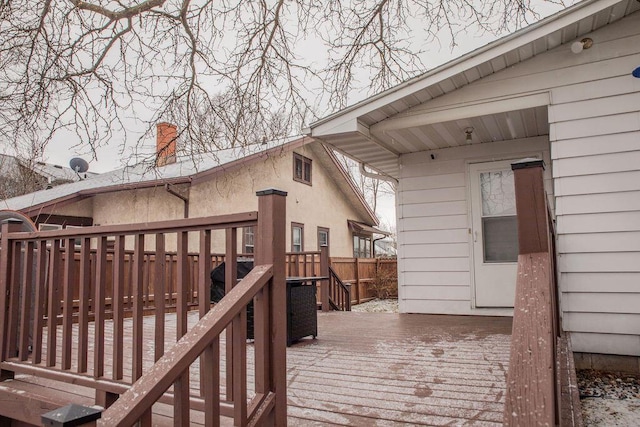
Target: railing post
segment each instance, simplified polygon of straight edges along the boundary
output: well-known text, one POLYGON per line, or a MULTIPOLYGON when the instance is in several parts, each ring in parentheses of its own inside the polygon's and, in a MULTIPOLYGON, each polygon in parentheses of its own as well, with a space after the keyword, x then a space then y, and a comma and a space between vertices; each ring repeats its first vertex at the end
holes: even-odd
POLYGON ((355 278, 356 294, 356 304, 360 304, 361 302, 360 287, 360 279, 359 268, 360 262, 358 257, 356 257, 354 261, 354 270, 355 268, 354 274, 355 278))
MULTIPOLYGON (((8 339, 11 335, 7 329, 9 326, 9 306, 11 299, 15 298, 14 291, 18 288, 15 288, 15 284, 11 283, 12 273, 12 269, 17 268, 15 265, 9 266, 10 262, 14 259, 13 254, 13 248, 8 237, 8 233, 19 231, 22 221, 13 219, 9 219, 2 222, 1 230, 0 257, 0 361, 6 360, 7 356, 6 352, 9 345, 8 339)), ((14 377, 12 372, 1 370, 0 373, 0 382, 14 377)))
POLYGON ((514 172, 516 203, 518 222, 519 254, 547 252, 549 247, 548 232, 548 225, 543 176, 544 168, 544 160, 536 159, 524 159, 511 165, 514 172))
POLYGON ((320 290, 322 312, 326 312, 330 311, 329 298, 329 292, 330 280, 329 267, 328 246, 322 245, 320 252, 320 275, 328 278, 320 281, 320 290))
POLYGON ((508 426, 533 425, 558 425, 558 392, 556 388, 556 370, 555 298, 556 291, 551 262, 549 228, 544 187, 544 162, 539 159, 524 159, 513 164, 518 230, 519 252, 509 369, 507 376, 507 387, 505 399, 504 424, 508 426))
MULTIPOLYGON (((269 417, 269 424, 279 426, 287 426, 287 390, 286 367, 287 317, 285 262, 286 208, 286 192, 274 189, 269 189, 256 192, 259 199, 258 206, 258 231, 255 246, 255 265, 273 264, 273 276, 267 297, 269 302, 268 318, 270 326, 269 331, 270 338, 269 343, 255 343, 256 359, 260 349, 264 345, 269 347, 264 357, 268 358, 268 363, 264 364, 270 372, 263 374, 269 379, 268 384, 261 383, 261 386, 266 388, 275 394, 275 405, 272 417, 269 417)), ((256 382, 261 381, 258 377, 258 363, 256 363, 256 382)))

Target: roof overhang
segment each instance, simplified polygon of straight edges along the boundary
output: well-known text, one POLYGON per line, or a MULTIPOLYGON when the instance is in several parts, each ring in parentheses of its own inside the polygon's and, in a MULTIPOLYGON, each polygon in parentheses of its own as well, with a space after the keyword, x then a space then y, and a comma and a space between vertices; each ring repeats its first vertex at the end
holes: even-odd
MULTIPOLYGON (((549 92, 521 93, 514 97, 493 99, 489 101, 466 103, 439 109, 431 106, 430 101, 460 89, 476 81, 574 40, 640 10, 640 2, 633 0, 585 0, 540 21, 438 67, 428 72, 316 122, 310 126, 309 134, 331 145, 337 150, 378 171, 398 179, 399 172, 399 157, 404 154, 451 147, 459 144, 455 141, 468 128, 490 128, 504 140, 535 137, 548 134, 548 114, 549 92)), ((480 137, 478 142, 496 141, 496 136, 480 137)))
POLYGON ((392 233, 385 231, 381 230, 377 228, 366 224, 351 220, 348 220, 348 226, 351 231, 355 233, 370 234, 378 234, 388 236, 392 234, 392 233))

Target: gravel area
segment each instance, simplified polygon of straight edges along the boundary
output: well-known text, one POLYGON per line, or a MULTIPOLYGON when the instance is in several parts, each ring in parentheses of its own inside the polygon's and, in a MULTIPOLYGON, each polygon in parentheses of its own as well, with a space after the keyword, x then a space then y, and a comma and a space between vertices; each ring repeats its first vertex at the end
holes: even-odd
POLYGON ((594 426, 640 426, 640 378, 636 376, 589 370, 582 370, 577 372, 577 377, 582 407, 583 419, 585 427, 594 426))
POLYGON ((364 303, 352 306, 352 311, 357 312, 367 312, 390 313, 398 313, 398 303, 397 299, 386 299, 382 300, 378 299, 374 299, 374 300, 364 303))

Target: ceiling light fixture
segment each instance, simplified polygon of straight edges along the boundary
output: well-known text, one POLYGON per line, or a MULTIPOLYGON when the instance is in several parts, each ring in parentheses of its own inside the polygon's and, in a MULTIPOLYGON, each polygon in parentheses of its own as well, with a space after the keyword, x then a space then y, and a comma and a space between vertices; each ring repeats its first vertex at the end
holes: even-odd
POLYGON ((472 141, 472 134, 474 130, 474 128, 472 127, 466 127, 464 131, 466 135, 466 137, 465 139, 467 143, 471 143, 472 141))
POLYGON ((571 51, 575 54, 577 54, 581 52, 585 49, 587 49, 591 48, 593 44, 593 40, 590 38, 584 38, 579 41, 574 42, 571 46, 571 51))

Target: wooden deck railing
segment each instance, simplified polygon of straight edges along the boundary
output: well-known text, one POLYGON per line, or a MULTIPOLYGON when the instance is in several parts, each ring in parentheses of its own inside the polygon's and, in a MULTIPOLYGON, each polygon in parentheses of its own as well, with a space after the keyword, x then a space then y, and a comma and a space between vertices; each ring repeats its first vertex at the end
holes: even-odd
POLYGON ((543 186, 543 161, 534 159, 528 159, 511 165, 514 171, 518 222, 519 252, 511 347, 504 418, 505 426, 553 426, 559 423, 559 395, 556 366, 556 345, 560 330, 559 326, 553 227, 543 186))
POLYGON ((343 283, 333 269, 329 266, 329 279, 328 283, 329 297, 329 302, 334 310, 351 311, 351 294, 350 285, 343 283))
POLYGON ((17 226, 10 220, 2 225, 0 266, 0 381, 18 374, 32 375, 95 389, 97 405, 107 408, 102 425, 129 425, 139 418, 143 425, 151 425, 150 404, 156 401, 173 404, 175 422, 188 426, 190 409, 204 411, 205 425, 219 425, 219 416, 232 416, 236 425, 265 420, 276 425, 286 425, 286 300, 284 250, 286 193, 270 190, 259 193, 259 211, 213 217, 116 226, 105 226, 42 232, 16 232, 17 226), (198 263, 196 272, 190 270, 188 247, 197 238, 200 260, 211 260, 211 230, 226 230, 226 258, 234 261, 227 264, 226 275, 227 296, 211 312, 209 298, 199 298, 200 321, 189 330, 187 312, 194 286, 200 295, 209 295, 211 264, 207 262, 198 263), (143 315, 146 247, 154 248, 155 256, 153 283, 155 294, 167 295, 166 248, 168 242, 175 243, 175 309, 177 313, 176 330, 167 330, 165 326, 165 304, 155 304, 155 336, 143 336, 143 315), (236 287, 237 229, 257 225, 255 269, 236 287), (247 400, 246 304, 253 297, 255 304, 255 398, 247 400), (220 398, 220 334, 226 328, 226 369, 225 400, 220 398), (131 306, 132 342, 125 342, 124 315, 127 304, 131 306), (197 380, 189 379, 189 367, 199 355, 202 375, 197 380), (143 351, 155 354, 156 365, 143 367, 143 351), (127 262, 131 263, 130 292, 125 290, 127 262), (106 301, 111 301, 112 321, 106 322, 106 301), (175 337, 177 344, 165 350, 165 338, 175 337), (87 360, 88 346, 92 346, 93 360, 87 360), (112 287, 106 287, 108 272, 112 275, 112 287), (110 239, 114 241, 112 255, 108 247, 110 239), (79 294, 74 308, 74 288, 79 294))

